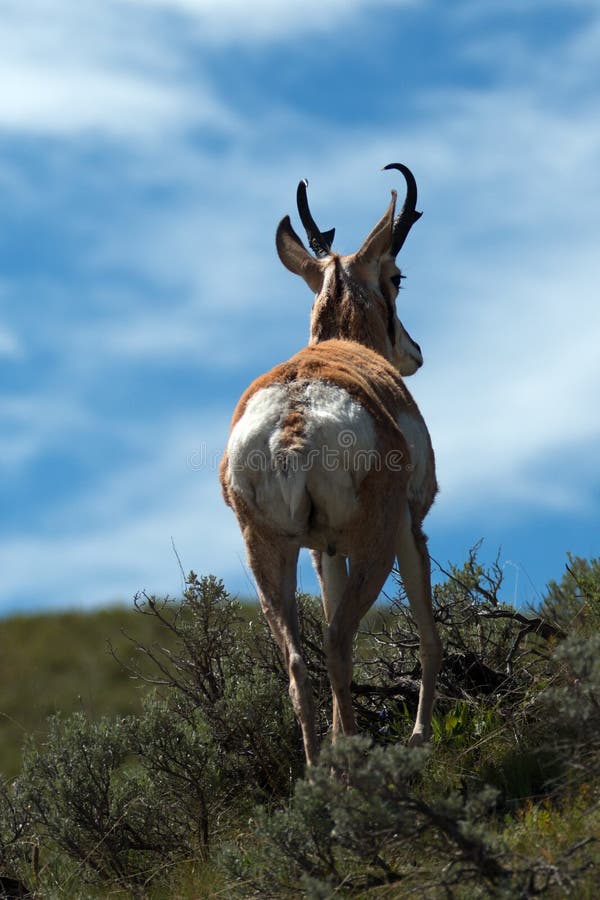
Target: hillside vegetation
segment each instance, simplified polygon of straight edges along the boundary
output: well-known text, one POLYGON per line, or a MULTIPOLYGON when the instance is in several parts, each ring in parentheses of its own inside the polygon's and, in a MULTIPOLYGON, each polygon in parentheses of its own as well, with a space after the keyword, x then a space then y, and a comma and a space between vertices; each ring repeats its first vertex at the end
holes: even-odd
POLYGON ((49 717, 59 713, 64 716, 80 711, 95 720, 104 715, 126 715, 141 712, 143 690, 115 660, 110 652, 111 645, 119 656, 125 659, 132 652, 131 643, 125 634, 133 636, 140 642, 151 643, 162 638, 162 630, 155 619, 138 615, 133 609, 116 608, 92 612, 72 612, 17 616, 0 621, 0 772, 10 779, 17 774, 21 764, 21 749, 26 735, 36 735, 42 738, 47 731, 49 717))
POLYGON ((287 694, 287 675, 270 636, 256 613, 233 600, 216 578, 190 575, 182 602, 140 597, 134 610, 19 618, 3 621, 0 670, 3 788, 0 792, 0 884, 11 896, 68 897, 314 897, 596 897, 600 856, 600 560, 572 559, 561 583, 551 583, 540 608, 523 613, 501 602, 501 568, 483 569, 474 551, 463 566, 450 569, 435 590, 435 611, 445 648, 431 747, 414 751, 405 747, 415 710, 419 676, 416 631, 400 590, 392 606, 372 613, 357 641, 353 692, 362 735, 329 745, 330 697, 322 648, 322 617, 316 600, 301 595, 303 643, 314 688, 323 749, 320 764, 305 778, 301 738, 287 694))

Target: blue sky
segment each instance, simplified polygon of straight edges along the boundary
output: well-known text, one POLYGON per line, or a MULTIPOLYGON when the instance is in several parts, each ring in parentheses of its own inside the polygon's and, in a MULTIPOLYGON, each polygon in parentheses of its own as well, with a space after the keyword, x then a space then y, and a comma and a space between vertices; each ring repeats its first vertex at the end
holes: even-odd
MULTIPOLYGON (((173 543, 185 568, 221 576, 233 592, 252 593, 235 519, 221 501, 216 469, 236 399, 251 379, 306 344, 311 296, 281 265, 273 249, 276 223, 295 208, 296 183, 308 176, 312 208, 322 227, 337 226, 336 249, 354 251, 386 206, 397 178, 379 169, 390 161, 405 161, 417 175, 423 214, 401 253, 406 280, 398 314, 424 351, 425 365, 409 384, 432 430, 442 491, 426 525, 434 558, 459 562, 473 543, 484 536, 484 555, 507 565, 506 599, 530 602, 563 570, 567 549, 589 557, 599 553, 600 471, 600 301, 600 11, 592 0, 455 0, 302 0, 87 0, 2 0, 0 42, 0 612, 106 603, 130 598, 138 590, 177 593, 182 585, 173 543)), ((304 588, 315 585, 306 561, 300 574, 304 588)))

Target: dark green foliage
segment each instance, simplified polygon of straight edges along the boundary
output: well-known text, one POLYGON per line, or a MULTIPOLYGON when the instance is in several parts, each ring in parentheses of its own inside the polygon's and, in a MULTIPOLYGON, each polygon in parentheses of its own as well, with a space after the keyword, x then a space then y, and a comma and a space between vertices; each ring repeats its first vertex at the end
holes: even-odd
POLYGON ((555 676, 546 689, 541 692, 538 699, 539 716, 553 725, 545 735, 546 752, 563 763, 562 780, 576 783, 600 777, 600 634, 572 634, 556 650, 555 659, 557 667, 555 676))
POLYGON ((328 897, 334 893, 353 894, 378 886, 398 883, 415 874, 415 860, 444 852, 445 870, 438 883, 452 885, 472 879, 479 884, 492 886, 508 881, 510 875, 496 858, 490 837, 479 833, 478 822, 493 803, 494 796, 487 789, 470 798, 440 795, 430 803, 422 797, 418 778, 428 761, 425 752, 400 746, 373 747, 367 738, 345 738, 323 752, 319 765, 310 773, 310 777, 298 782, 292 800, 285 809, 270 816, 264 810, 259 812, 253 849, 248 853, 230 848, 224 862, 239 882, 241 896, 247 896, 250 885, 254 896, 297 896, 299 885, 311 896, 328 897))
POLYGON ((136 605, 140 614, 158 620, 169 640, 148 647, 134 641, 135 647, 154 663, 154 674, 146 675, 140 667, 130 670, 136 679, 152 683, 164 698, 172 717, 185 723, 196 723, 201 720, 216 749, 219 767, 229 773, 231 781, 236 784, 251 783, 268 792, 287 793, 290 787, 290 774, 300 775, 303 763, 298 727, 287 697, 287 677, 264 625, 243 618, 241 605, 230 598, 220 581, 212 577, 200 578, 191 572, 182 602, 161 601, 151 597, 138 598, 136 605))
MULTIPOLYGON (((449 568, 444 583, 434 586, 434 612, 444 647, 444 659, 438 682, 438 698, 433 724, 433 742, 451 745, 455 750, 474 744, 505 724, 509 713, 520 720, 527 707, 524 701, 530 690, 549 677, 554 667, 552 656, 554 647, 564 636, 563 630, 540 615, 527 615, 500 601, 502 570, 496 562, 489 570, 478 563, 476 547, 463 566, 449 568)), ((363 728, 368 727, 376 739, 407 739, 416 710, 420 673, 417 630, 399 582, 399 594, 388 609, 371 614, 364 629, 363 642, 370 650, 356 666, 355 685, 363 728)))
MULTIPOLYGON (((51 720, 46 739, 26 743, 22 772, 13 789, 5 793, 6 802, 18 799, 16 817, 21 833, 7 841, 8 848, 28 840, 43 845, 45 876, 57 885, 77 879, 116 883, 138 894, 151 879, 159 883, 179 860, 208 858, 213 844, 245 806, 248 810, 259 798, 288 795, 295 774, 302 772, 298 727, 282 684, 284 674, 265 633, 242 616, 242 608, 229 597, 215 578, 197 578, 192 572, 182 603, 146 597, 136 600, 138 613, 159 623, 164 639, 147 645, 132 637, 133 657, 127 663, 129 675, 152 685, 157 693, 146 700, 141 715, 93 720, 83 713, 51 720), (76 865, 67 876, 59 876, 60 860, 66 858, 76 865)), ((6 854, 8 867, 15 868, 11 854, 6 854)))
POLYGON ((30 860, 32 847, 29 843, 31 832, 30 817, 26 805, 22 803, 19 793, 15 786, 2 782, 0 786, 0 872, 4 873, 8 872, 16 873, 23 867, 27 871, 30 860))
POLYGON ((23 771, 17 783, 17 795, 27 810, 32 824, 41 841, 48 839, 50 848, 63 852, 79 862, 84 876, 94 872, 99 876, 127 880, 130 874, 132 849, 137 849, 135 836, 122 825, 136 818, 135 807, 137 797, 135 786, 127 772, 126 763, 131 752, 130 723, 126 720, 103 720, 93 724, 82 714, 76 714, 64 722, 57 718, 52 721, 46 743, 39 749, 32 742, 25 749, 23 771))
POLYGON ((78 864, 79 879, 103 879, 133 888, 146 882, 157 862, 163 869, 165 860, 181 858, 208 846, 208 818, 219 812, 214 789, 216 778, 213 750, 197 731, 164 719, 164 710, 159 706, 150 706, 143 718, 91 721, 80 713, 66 720, 54 719, 46 743, 40 748, 31 745, 26 749, 22 774, 16 784, 16 793, 40 842, 46 847, 65 854, 78 864))
POLYGON ((434 606, 445 649, 430 752, 405 748, 414 713, 420 674, 416 629, 401 592, 390 608, 372 612, 357 639, 353 692, 363 736, 329 746, 330 702, 319 605, 309 597, 299 596, 305 656, 313 684, 323 749, 320 764, 305 776, 300 733, 289 700, 284 665, 263 620, 230 598, 218 579, 191 574, 181 602, 142 596, 136 599, 137 616, 115 648, 114 685, 133 684, 139 698, 130 712, 117 688, 116 715, 90 715, 93 709, 51 718, 43 733, 26 741, 21 775, 0 790, 0 878, 20 879, 42 897, 103 897, 116 889, 135 897, 262 896, 489 897, 577 896, 595 898, 600 826, 600 643, 598 639, 600 571, 597 561, 572 560, 562 585, 551 585, 542 610, 527 615, 500 602, 502 571, 498 565, 483 569, 474 550, 462 567, 451 568, 435 590, 434 606))
MULTIPOLYGON (((60 711, 63 717, 80 710, 95 719, 103 715, 125 716, 140 713, 144 693, 122 668, 116 665, 107 650, 107 640, 113 644, 118 655, 125 657, 130 651, 130 644, 123 636, 122 629, 134 635, 139 643, 150 644, 160 638, 165 643, 168 639, 159 623, 153 619, 137 615, 132 609, 116 608, 86 613, 75 612, 21 616, 3 620, 0 630, 0 771, 8 778, 14 777, 20 769, 23 738, 27 733, 45 734, 49 717, 60 711)), ((149 661, 143 656, 137 663, 142 667, 149 661)))
POLYGON ((550 581, 540 607, 540 614, 564 628, 572 627, 580 630, 597 631, 600 626, 600 557, 587 560, 569 553, 566 571, 560 582, 550 581))

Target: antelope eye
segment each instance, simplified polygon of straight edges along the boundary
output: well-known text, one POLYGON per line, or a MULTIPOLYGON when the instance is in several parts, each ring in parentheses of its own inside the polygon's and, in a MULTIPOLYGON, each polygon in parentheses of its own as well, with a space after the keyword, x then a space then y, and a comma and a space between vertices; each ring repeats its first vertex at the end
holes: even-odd
POLYGON ((391 275, 390 280, 396 289, 399 290, 400 284, 401 276, 402 275, 398 274, 393 276, 392 277, 391 275))

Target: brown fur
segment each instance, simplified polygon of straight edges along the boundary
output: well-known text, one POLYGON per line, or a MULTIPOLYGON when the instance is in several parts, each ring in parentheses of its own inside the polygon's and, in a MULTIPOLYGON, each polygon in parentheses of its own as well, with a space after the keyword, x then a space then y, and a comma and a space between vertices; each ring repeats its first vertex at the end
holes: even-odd
MULTIPOLYGON (((250 399, 256 392, 273 383, 292 383, 317 379, 329 382, 343 388, 359 403, 367 409, 378 425, 379 451, 384 455, 390 449, 402 454, 404 459, 409 458, 405 438, 396 422, 401 411, 406 411, 416 418, 422 418, 418 408, 400 375, 381 355, 358 343, 345 340, 330 340, 306 347, 286 362, 278 365, 255 380, 243 394, 235 409, 231 424, 232 429, 242 416, 250 399)), ((284 434, 283 443, 290 446, 302 436, 302 414, 296 410, 283 422, 284 434)), ((429 452, 428 501, 423 509, 414 510, 419 523, 423 520, 437 492, 433 451, 430 445, 429 452)), ((228 488, 227 457, 225 452, 220 468, 220 478, 224 496, 228 505, 233 506, 228 488)))
POLYGON ((328 340, 303 349, 290 359, 256 379, 243 394, 235 409, 231 424, 232 428, 242 416, 249 400, 257 391, 273 383, 290 383, 317 379, 329 382, 345 389, 350 395, 367 408, 375 420, 400 432, 395 420, 400 410, 407 407, 416 411, 417 407, 399 375, 385 359, 365 346, 349 340, 328 340))
POLYGON ((305 431, 305 421, 302 412, 298 409, 291 409, 281 424, 281 430, 280 447, 282 451, 292 451, 301 449, 304 443, 305 431))
POLYGON ((372 293, 365 291, 363 286, 364 274, 361 270, 367 267, 355 263, 347 270, 341 266, 339 257, 333 256, 333 263, 336 268, 315 302, 311 317, 310 344, 312 345, 343 336, 347 340, 355 341, 385 357, 388 355, 390 344, 389 316, 387 304, 383 297, 374 297, 372 293))

